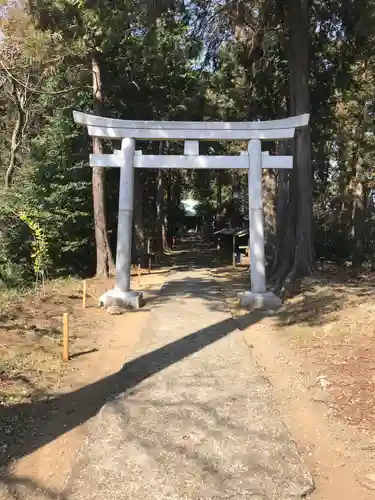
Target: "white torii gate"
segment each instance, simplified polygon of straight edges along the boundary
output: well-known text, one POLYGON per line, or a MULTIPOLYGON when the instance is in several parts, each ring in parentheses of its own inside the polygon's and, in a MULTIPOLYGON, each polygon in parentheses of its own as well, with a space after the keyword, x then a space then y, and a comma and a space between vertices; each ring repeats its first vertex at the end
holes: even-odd
POLYGON ((73 112, 74 119, 77 124, 86 126, 91 137, 122 139, 121 150, 115 150, 113 154, 90 155, 90 167, 120 167, 120 182, 117 249, 116 256, 116 283, 114 288, 102 296, 100 300, 105 307, 115 304, 127 308, 139 308, 142 301, 142 293, 130 290, 130 284, 134 183, 134 168, 174 168, 219 169, 223 168, 248 169, 249 203, 250 265, 251 290, 240 293, 238 297, 241 305, 245 307, 275 309, 281 304, 281 299, 266 290, 262 188, 262 168, 289 169, 293 167, 293 156, 269 156, 267 152, 261 152, 261 140, 270 140, 293 139, 296 128, 306 126, 309 121, 309 114, 278 120, 258 122, 193 122, 171 121, 135 121, 105 118, 86 114, 79 112, 73 112), (248 151, 238 156, 199 156, 199 140, 248 140, 248 151), (135 151, 135 139, 150 140, 184 140, 184 155, 142 155, 141 151, 135 151))

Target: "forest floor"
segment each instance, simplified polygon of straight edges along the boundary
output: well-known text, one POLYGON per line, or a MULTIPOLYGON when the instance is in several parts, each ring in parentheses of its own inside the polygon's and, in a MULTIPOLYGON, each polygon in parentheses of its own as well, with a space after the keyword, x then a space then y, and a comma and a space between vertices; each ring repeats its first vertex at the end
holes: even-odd
MULTIPOLYGON (((314 477, 316 488, 311 500, 372 499, 375 493, 375 405, 375 304, 372 294, 375 276, 367 273, 353 279, 341 269, 326 266, 318 278, 301 282, 276 315, 258 314, 257 321, 247 328, 244 318, 247 313, 236 306, 236 293, 248 288, 248 271, 242 267, 220 266, 214 262, 210 272, 219 282, 233 316, 239 325, 258 365, 272 384, 281 414, 314 477)), ((96 392, 94 383, 119 370, 138 342, 152 307, 152 300, 168 277, 169 266, 141 276, 142 289, 151 300, 143 311, 112 317, 97 307, 98 298, 113 282, 88 280, 88 299, 86 309, 82 309, 82 281, 72 280, 50 282, 39 297, 29 295, 3 304, 0 311, 0 403, 0 463, 3 473, 0 479, 0 498, 2 498, 1 481, 11 487, 14 477, 23 478, 28 490, 37 488, 42 484, 48 486, 48 498, 57 499, 64 476, 70 470, 72 462, 87 433, 87 422, 100 408, 107 395, 96 392), (69 312, 72 358, 68 364, 61 361, 61 325, 63 312, 69 312), (75 400, 59 400, 59 396, 86 386, 87 416, 74 415, 75 400), (37 414, 29 414, 23 410, 31 402, 40 403, 37 414), (43 412, 43 402, 48 402, 48 411, 43 412), (73 430, 62 432, 62 425, 73 430)))
MULTIPOLYGON (((375 492, 375 304, 374 297, 375 275, 371 273, 364 273, 354 278, 342 268, 334 266, 324 266, 316 278, 302 281, 291 291, 281 310, 275 315, 259 314, 258 322, 244 330, 245 338, 258 364, 272 384, 284 419, 311 469, 316 483, 316 489, 312 496, 314 500, 364 499, 374 498, 375 492)), ((247 312, 238 308, 236 301, 237 292, 244 290, 249 280, 248 270, 240 267, 234 269, 228 266, 212 271, 220 280, 233 316, 240 322, 247 312)))
MULTIPOLYGON (((133 313, 119 316, 107 314, 98 304, 100 295, 113 286, 113 279, 87 280, 87 296, 86 309, 82 308, 82 281, 77 279, 51 281, 46 284, 44 291, 37 296, 31 293, 17 299, 3 301, 0 313, 0 498, 8 498, 1 486, 12 489, 12 477, 25 478, 25 487, 29 491, 38 489, 40 485, 48 485, 48 498, 58 498, 58 491, 87 432, 87 424, 84 417, 75 413, 76 400, 59 399, 65 394, 71 394, 83 387, 94 388, 85 395, 88 415, 93 417, 106 395, 106 388, 102 389, 103 394, 95 390, 94 383, 119 370, 139 338, 150 312, 149 306, 133 313), (62 362, 62 316, 64 312, 69 312, 70 359, 69 363, 62 362), (65 426, 73 429, 66 433, 60 428, 65 426)), ((169 271, 168 267, 142 272, 140 288, 150 302, 162 286, 169 271)), ((139 288, 138 276, 132 276, 133 287, 139 288)), ((13 498, 18 498, 16 491, 13 498)))

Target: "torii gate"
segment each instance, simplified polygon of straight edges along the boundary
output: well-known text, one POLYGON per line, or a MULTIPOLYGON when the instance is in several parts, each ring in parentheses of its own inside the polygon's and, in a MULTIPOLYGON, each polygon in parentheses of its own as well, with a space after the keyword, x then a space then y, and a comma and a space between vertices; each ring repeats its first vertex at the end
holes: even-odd
POLYGON ((114 289, 107 292, 100 299, 101 304, 107 307, 114 304, 126 308, 139 308, 142 302, 142 293, 130 290, 130 283, 132 236, 134 186, 134 168, 167 168, 225 169, 229 168, 248 169, 249 203, 250 265, 251 290, 238 294, 240 305, 245 307, 275 309, 281 304, 281 299, 266 289, 263 206, 262 197, 262 168, 289 169, 293 168, 293 156, 270 156, 261 150, 261 140, 272 140, 293 139, 296 129, 307 125, 309 121, 309 113, 281 120, 250 122, 194 122, 172 121, 136 121, 104 118, 74 111, 74 122, 87 126, 89 136, 103 138, 122 139, 121 150, 115 150, 113 154, 90 155, 90 167, 120 167, 120 182, 117 247, 116 258, 116 283, 114 289), (238 156, 199 156, 199 140, 248 140, 248 151, 238 156), (150 140, 184 140, 184 155, 142 155, 141 151, 135 151, 135 139, 150 140))

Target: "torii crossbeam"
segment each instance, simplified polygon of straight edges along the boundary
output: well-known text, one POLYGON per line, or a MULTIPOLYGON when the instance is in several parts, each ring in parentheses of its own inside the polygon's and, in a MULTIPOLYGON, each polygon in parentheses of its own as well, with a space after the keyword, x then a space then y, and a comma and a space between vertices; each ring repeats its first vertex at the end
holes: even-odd
POLYGON ((245 307, 275 309, 281 304, 281 299, 266 289, 262 187, 262 168, 289 169, 293 167, 293 156, 271 156, 261 150, 261 140, 270 140, 293 139, 296 129, 307 125, 309 121, 309 114, 278 120, 258 122, 194 122, 172 121, 135 121, 104 118, 74 111, 74 120, 78 124, 87 126, 89 135, 93 137, 122 139, 121 150, 115 150, 113 154, 90 155, 90 167, 117 167, 121 168, 116 261, 116 283, 114 289, 105 293, 100 302, 106 307, 114 304, 126 308, 139 308, 142 302, 142 293, 130 290, 130 283, 134 184, 134 168, 176 168, 217 169, 225 168, 248 169, 249 204, 250 265, 251 289, 240 293, 238 297, 241 305, 245 307), (248 140, 248 150, 237 156, 199 156, 199 141, 248 140), (150 140, 184 140, 184 155, 145 155, 135 149, 135 139, 150 140))

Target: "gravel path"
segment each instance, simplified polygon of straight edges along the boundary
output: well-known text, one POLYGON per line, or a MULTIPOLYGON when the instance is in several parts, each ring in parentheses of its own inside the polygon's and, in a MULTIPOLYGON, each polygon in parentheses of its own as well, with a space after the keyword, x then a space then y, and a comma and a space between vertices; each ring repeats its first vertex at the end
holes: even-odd
MULTIPOLYGON (((248 500, 286 500, 299 499, 312 489, 312 480, 288 432, 280 418, 272 396, 272 388, 259 372, 225 304, 218 285, 207 270, 192 270, 185 272, 177 272, 171 278, 151 314, 151 318, 133 358, 124 365, 120 378, 121 393, 111 402, 105 405, 93 422, 89 438, 80 453, 63 496, 65 500, 210 500, 228 499, 248 500)), ((131 335, 130 330, 122 335, 131 335)))

